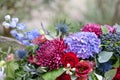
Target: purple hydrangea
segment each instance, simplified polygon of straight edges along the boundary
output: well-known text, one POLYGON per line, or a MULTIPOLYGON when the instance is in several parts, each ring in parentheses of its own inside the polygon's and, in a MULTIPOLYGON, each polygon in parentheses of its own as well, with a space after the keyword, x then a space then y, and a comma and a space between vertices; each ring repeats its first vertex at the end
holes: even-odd
POLYGON ((66 37, 64 41, 65 41, 66 44, 67 42, 68 47, 66 51, 69 52, 73 52, 80 58, 85 59, 91 57, 89 56, 93 57, 94 54, 99 53, 100 49, 101 40, 100 42, 100 40, 95 33, 89 32, 77 32, 77 33, 70 35, 67 37, 66 37))

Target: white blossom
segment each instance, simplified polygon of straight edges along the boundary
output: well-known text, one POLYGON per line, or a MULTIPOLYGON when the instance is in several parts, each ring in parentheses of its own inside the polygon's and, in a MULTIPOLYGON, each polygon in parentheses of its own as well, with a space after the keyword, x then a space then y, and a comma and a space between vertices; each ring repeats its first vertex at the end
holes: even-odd
POLYGON ((5 28, 9 28, 10 26, 10 24, 4 21, 2 24, 5 28))
POLYGON ((6 76, 4 72, 4 68, 2 66, 0 69, 0 80, 4 80, 5 76, 6 76))
POLYGON ((6 21, 10 20, 11 16, 10 18, 10 15, 7 15, 4 17, 6 21))

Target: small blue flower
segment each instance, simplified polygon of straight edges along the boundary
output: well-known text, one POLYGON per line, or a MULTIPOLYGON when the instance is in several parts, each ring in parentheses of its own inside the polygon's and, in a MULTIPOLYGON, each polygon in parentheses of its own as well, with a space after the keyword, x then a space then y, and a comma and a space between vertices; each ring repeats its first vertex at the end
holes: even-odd
POLYGON ((18 23, 19 19, 17 18, 12 18, 12 22, 13 21, 17 23, 18 23))
POLYGON ((29 40, 22 40, 23 45, 25 45, 29 46, 31 44, 29 40))
POLYGON ((57 23, 56 30, 61 32, 62 34, 66 34, 68 30, 68 28, 67 24, 59 23, 58 25, 57 23))
POLYGON ((10 26, 11 28, 15 28, 17 24, 15 21, 11 21, 13 22, 10 22, 10 26))
POLYGON ((20 30, 24 30, 26 27, 27 26, 23 23, 19 23, 18 25, 17 23, 17 29, 20 30))
POLYGON ((102 63, 99 64, 98 67, 99 65, 98 69, 105 73, 105 72, 110 70, 112 67, 111 63, 110 62, 109 60, 108 62, 102 63))
POLYGON ((18 33, 16 30, 11 30, 10 32, 13 37, 16 37, 18 33))
POLYGON ((12 22, 11 20, 10 25, 11 28, 15 28, 19 20, 17 19, 19 18, 12 18, 12 22))
POLYGON ((15 56, 19 59, 23 59, 26 55, 27 52, 24 50, 16 50, 15 52, 15 56))
POLYGON ((26 33, 26 37, 28 40, 32 40, 38 37, 39 35, 40 37, 40 32, 39 31, 35 29, 35 30, 30 31, 32 32, 28 32, 26 33))
POLYGON ((16 39, 20 41, 24 39, 24 35, 21 33, 17 33, 16 38, 16 39))

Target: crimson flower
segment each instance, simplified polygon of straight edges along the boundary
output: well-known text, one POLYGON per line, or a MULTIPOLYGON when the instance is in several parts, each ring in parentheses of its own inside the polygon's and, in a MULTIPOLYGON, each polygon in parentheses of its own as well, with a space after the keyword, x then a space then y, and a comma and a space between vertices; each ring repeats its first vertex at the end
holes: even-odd
POLYGON ((64 55, 61 60, 63 65, 65 66, 63 67, 67 67, 67 64, 70 64, 71 67, 75 67, 75 66, 79 61, 78 57, 76 56, 77 55, 72 52, 69 52, 65 54, 64 55))
MULTIPOLYGON (((48 40, 44 42, 44 43, 40 45, 39 49, 37 50, 37 54, 34 58, 36 59, 32 59, 32 58, 31 56, 31 60, 35 60, 36 61, 35 64, 39 65, 37 66, 48 67, 50 70, 57 69, 61 66, 62 66, 62 64, 61 59, 64 53, 64 48, 65 50, 66 46, 64 46, 64 41, 60 41, 59 39, 55 39, 53 40, 48 40)), ((35 61, 30 61, 33 62, 35 61)))
POLYGON ((94 32, 98 37, 102 34, 101 25, 97 24, 89 23, 85 25, 82 29, 82 31, 87 32, 94 32))
POLYGON ((92 70, 93 67, 91 66, 91 62, 87 61, 82 61, 84 60, 80 61, 77 65, 76 63, 76 72, 75 72, 77 77, 88 77, 88 75, 92 70))
POLYGON ((71 80, 71 78, 69 74, 67 74, 64 72, 63 74, 56 78, 56 80, 71 80))
MULTIPOLYGON (((94 32, 99 38, 102 33, 101 25, 99 24, 89 23, 85 25, 82 29, 82 31, 87 32, 94 32)), ((108 25, 105 25, 105 26, 108 30, 110 33, 114 33, 115 32, 115 28, 108 25)))
POLYGON ((116 74, 112 80, 120 80, 120 67, 118 67, 117 70, 116 74))

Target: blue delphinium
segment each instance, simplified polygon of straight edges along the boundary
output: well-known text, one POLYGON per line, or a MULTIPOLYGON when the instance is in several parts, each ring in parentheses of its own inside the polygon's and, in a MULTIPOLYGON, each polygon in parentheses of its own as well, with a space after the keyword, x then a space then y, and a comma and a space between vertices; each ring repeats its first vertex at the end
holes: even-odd
POLYGON ((111 63, 110 62, 109 60, 108 62, 102 63, 101 62, 98 66, 98 69, 104 73, 107 71, 109 71, 112 67, 111 63))
POLYGON ((23 23, 18 23, 17 25, 17 29, 20 30, 24 30, 26 27, 27 26, 23 23))
POLYGON ((71 35, 70 35, 64 39, 65 43, 67 43, 68 47, 66 51, 67 52, 73 52, 80 58, 85 59, 91 57, 89 56, 93 57, 94 54, 99 53, 100 49, 100 46, 101 42, 95 33, 87 32, 78 32, 76 33, 75 33, 71 35))
POLYGON ((62 34, 66 34, 68 30, 68 25, 63 23, 58 23, 56 27, 56 30, 61 32, 62 34))
POLYGON ((12 18, 12 22, 11 20, 10 25, 11 28, 15 28, 19 20, 18 18, 12 18))
POLYGON ((18 33, 15 29, 13 30, 11 30, 10 33, 13 37, 16 37, 18 33))
POLYGON ((19 49, 21 50, 16 50, 15 52, 15 56, 19 59, 23 59, 26 55, 27 52, 25 50, 19 49))
POLYGON ((24 38, 24 34, 20 33, 17 33, 16 38, 17 40, 22 41, 24 38))
POLYGON ((40 32, 36 29, 34 30, 33 30, 29 32, 26 33, 26 38, 29 40, 33 40, 33 39, 38 37, 39 35, 40 37, 40 32))

